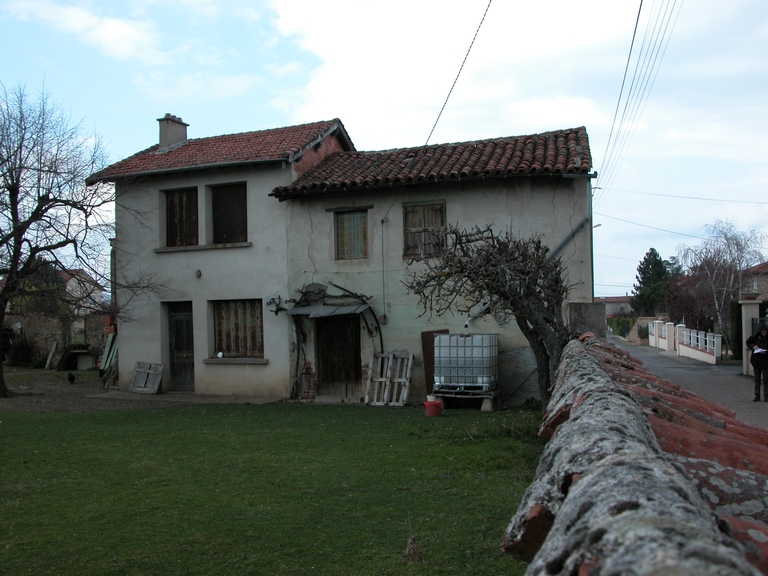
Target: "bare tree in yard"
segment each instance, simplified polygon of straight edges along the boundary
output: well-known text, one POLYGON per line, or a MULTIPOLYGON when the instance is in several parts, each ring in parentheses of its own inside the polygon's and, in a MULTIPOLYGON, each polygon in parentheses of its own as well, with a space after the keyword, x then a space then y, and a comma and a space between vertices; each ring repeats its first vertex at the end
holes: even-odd
POLYGON ((490 228, 466 230, 450 227, 445 234, 444 247, 437 256, 423 261, 424 270, 410 274, 405 284, 410 291, 418 295, 425 314, 442 315, 450 311, 468 314, 479 306, 491 303, 490 311, 499 325, 506 325, 513 317, 530 344, 536 359, 540 394, 545 401, 549 398, 552 379, 569 336, 563 315, 563 305, 569 290, 564 280, 564 272, 560 259, 550 257, 549 248, 542 244, 540 237, 517 238, 510 231, 496 235, 490 228))
MULTIPOLYGON (((112 210, 110 204, 114 199, 112 188, 104 185, 85 186, 85 178, 106 164, 106 154, 99 139, 84 135, 80 124, 70 124, 70 118, 43 93, 31 99, 22 85, 10 91, 0 84, 0 276, 2 283, 0 290, 0 326, 4 319, 8 303, 21 295, 52 267, 58 270, 77 267, 86 270, 96 279, 107 279, 108 267, 100 266, 109 255, 108 239, 112 230, 112 210)), ((0 398, 11 394, 6 386, 0 361, 0 398)))
POLYGON ((703 287, 706 295, 706 307, 715 319, 719 329, 727 339, 730 332, 729 304, 733 300, 737 300, 743 287, 743 272, 748 268, 763 261, 761 250, 765 238, 764 234, 755 231, 745 232, 738 231, 732 222, 716 220, 715 224, 706 226, 707 236, 698 247, 678 246, 680 261, 690 275, 696 278, 700 288, 703 287))

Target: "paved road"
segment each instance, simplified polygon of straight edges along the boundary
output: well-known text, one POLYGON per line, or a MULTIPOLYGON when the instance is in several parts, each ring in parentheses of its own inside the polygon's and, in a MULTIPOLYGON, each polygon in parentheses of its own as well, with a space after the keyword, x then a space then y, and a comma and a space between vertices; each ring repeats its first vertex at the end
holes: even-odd
POLYGON ((732 409, 740 420, 768 429, 768 402, 752 402, 753 394, 753 378, 742 374, 741 364, 711 365, 683 357, 679 357, 673 352, 666 352, 652 347, 629 344, 618 338, 609 335, 607 340, 618 347, 627 351, 640 361, 649 372, 675 383, 688 390, 702 397, 732 409))

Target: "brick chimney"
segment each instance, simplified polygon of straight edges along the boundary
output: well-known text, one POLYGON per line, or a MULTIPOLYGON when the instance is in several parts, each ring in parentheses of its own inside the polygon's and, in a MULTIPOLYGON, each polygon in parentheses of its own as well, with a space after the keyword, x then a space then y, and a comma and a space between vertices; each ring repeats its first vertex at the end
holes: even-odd
POLYGON ((164 117, 158 119, 159 125, 159 146, 160 150, 170 148, 187 140, 187 128, 188 124, 184 123, 181 118, 170 114, 166 113, 164 117))

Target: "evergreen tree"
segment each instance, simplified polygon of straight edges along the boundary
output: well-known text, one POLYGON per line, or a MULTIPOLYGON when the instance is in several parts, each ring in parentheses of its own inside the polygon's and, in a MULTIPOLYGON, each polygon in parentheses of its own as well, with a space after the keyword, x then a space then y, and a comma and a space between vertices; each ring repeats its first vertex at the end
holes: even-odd
POLYGON ((637 269, 637 284, 633 285, 633 296, 630 301, 633 310, 640 316, 653 316, 664 307, 664 298, 669 286, 669 268, 675 269, 673 263, 670 267, 670 262, 665 262, 654 248, 651 248, 640 263, 637 269))

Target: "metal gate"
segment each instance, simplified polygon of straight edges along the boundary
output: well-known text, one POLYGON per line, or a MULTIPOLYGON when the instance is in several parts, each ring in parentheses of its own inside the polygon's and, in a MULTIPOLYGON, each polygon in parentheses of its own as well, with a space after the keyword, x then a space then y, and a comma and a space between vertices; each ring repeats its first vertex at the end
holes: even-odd
POLYGON ((336 316, 316 319, 316 349, 318 368, 317 380, 318 394, 358 399, 362 397, 360 346, 360 320, 358 315, 352 316, 336 316))
POLYGON ((192 302, 170 303, 168 307, 169 313, 170 349, 171 353, 171 384, 174 391, 194 392, 194 348, 192 302))

